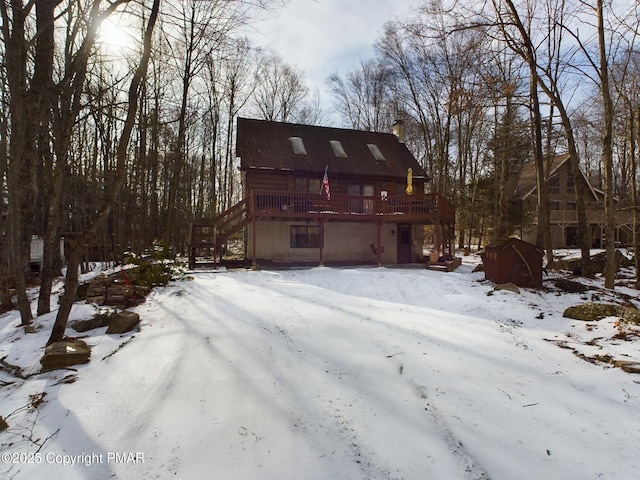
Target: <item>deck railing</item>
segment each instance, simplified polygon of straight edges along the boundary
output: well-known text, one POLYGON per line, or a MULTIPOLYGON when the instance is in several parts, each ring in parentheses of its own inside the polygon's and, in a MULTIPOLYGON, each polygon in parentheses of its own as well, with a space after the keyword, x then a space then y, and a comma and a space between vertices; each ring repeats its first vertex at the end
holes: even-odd
POLYGON ((251 215, 259 217, 285 218, 290 217, 317 217, 322 216, 328 219, 353 220, 389 220, 385 217, 398 217, 398 221, 406 220, 417 221, 424 220, 426 224, 435 221, 440 221, 453 224, 455 220, 455 207, 440 194, 372 196, 348 195, 333 195, 328 199, 322 194, 280 192, 256 190, 251 192, 249 202, 251 215))
MULTIPOLYGON (((571 210, 550 210, 550 223, 561 225, 574 225, 578 223, 577 211, 573 209, 571 210)), ((585 206, 586 219, 588 224, 595 224, 604 225, 606 222, 604 207, 602 203, 587 203, 585 206)), ((614 217, 616 225, 629 225, 633 223, 633 212, 629 209, 619 210, 614 213, 614 217)), ((537 223, 537 216, 535 216, 532 223, 537 223)))

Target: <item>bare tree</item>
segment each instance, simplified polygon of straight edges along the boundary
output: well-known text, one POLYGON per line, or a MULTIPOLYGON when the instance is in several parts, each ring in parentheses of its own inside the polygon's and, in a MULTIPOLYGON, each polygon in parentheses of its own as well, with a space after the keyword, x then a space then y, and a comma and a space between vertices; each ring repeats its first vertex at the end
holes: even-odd
POLYGON ((252 105, 260 117, 267 120, 285 122, 300 121, 308 93, 302 72, 285 63, 281 56, 274 52, 268 50, 262 51, 258 59, 258 83, 253 95, 252 105))
MULTIPOLYGON (((485 155, 489 139, 494 137, 496 112, 505 105, 503 92, 498 92, 501 82, 496 82, 497 55, 493 54, 482 31, 472 28, 458 28, 459 20, 457 13, 438 2, 425 2, 425 6, 404 21, 389 22, 376 46, 381 57, 380 61, 390 69, 392 104, 403 110, 416 126, 417 136, 406 142, 421 161, 432 180, 432 190, 446 195, 458 204, 458 213, 459 245, 464 247, 466 235, 470 246, 471 232, 486 231, 492 224, 484 218, 494 218, 495 207, 485 211, 484 193, 489 194, 483 187, 487 170, 485 155)), ((502 195, 504 205, 506 210, 506 195, 502 195)))
POLYGON ((223 66, 223 73, 222 84, 224 92, 225 114, 226 121, 223 127, 224 143, 221 154, 223 159, 220 163, 219 182, 221 195, 220 209, 224 210, 228 208, 236 201, 238 181, 235 166, 235 149, 233 143, 235 136, 235 126, 237 115, 247 105, 256 86, 257 72, 253 67, 252 54, 253 50, 247 39, 240 39, 232 44, 235 51, 233 55, 225 55, 222 62, 223 66))
POLYGON ((576 26, 560 19, 554 19, 558 26, 569 33, 586 62, 587 66, 591 67, 593 74, 588 74, 585 67, 573 65, 574 70, 593 81, 600 94, 603 112, 601 128, 602 154, 602 165, 604 180, 605 238, 606 244, 605 267, 605 288, 614 289, 617 270, 615 256, 615 193, 613 146, 614 104, 610 79, 611 75, 609 61, 611 55, 622 45, 626 45, 627 40, 619 40, 630 32, 624 27, 620 33, 621 25, 612 4, 603 0, 596 0, 592 2, 582 1, 578 2, 576 10, 581 19, 582 24, 589 18, 593 18, 597 41, 592 45, 590 35, 581 33, 580 26, 576 26))
POLYGON ((6 190, 8 166, 8 158, 9 112, 7 111, 8 99, 7 100, 5 69, 3 64, 0 67, 0 172, 0 312, 12 309, 14 305, 9 291, 12 266, 10 265, 9 246, 9 240, 6 235, 7 205, 7 194, 6 190))
POLYGON ((596 68, 600 81, 600 87, 604 109, 603 144, 603 163, 605 179, 605 236, 606 240, 605 281, 605 288, 613 289, 615 285, 616 268, 615 251, 615 217, 613 167, 613 119, 614 109, 609 78, 608 46, 606 38, 603 0, 596 0, 595 8, 597 20, 599 64, 596 68))
POLYGON ((158 16, 160 0, 154 0, 144 35, 143 50, 139 64, 134 73, 130 85, 127 102, 127 114, 119 141, 117 152, 117 165, 114 180, 110 190, 100 210, 79 238, 74 242, 69 256, 67 274, 65 280, 65 291, 60 301, 60 305, 51 335, 47 343, 49 345, 63 339, 70 312, 75 299, 78 282, 78 269, 86 240, 96 231, 109 214, 116 200, 120 188, 124 179, 129 143, 135 123, 138 101, 142 84, 146 76, 148 64, 151 54, 153 32, 158 16))
MULTIPOLYGON (((618 134, 629 148, 624 148, 625 153, 629 158, 629 174, 630 206, 633 214, 632 237, 632 244, 634 252, 640 252, 640 211, 638 193, 638 177, 637 173, 638 165, 637 157, 639 152, 640 132, 640 91, 639 87, 640 71, 640 54, 633 49, 635 41, 631 41, 624 53, 617 60, 613 70, 613 83, 617 93, 622 100, 623 107, 620 112, 624 122, 621 126, 618 134)), ((634 253, 634 261, 636 269, 635 287, 640 290, 640 255, 634 253)))
POLYGON ((479 120, 485 115, 488 101, 483 95, 482 63, 487 61, 486 52, 482 45, 483 37, 471 29, 456 30, 447 10, 437 2, 425 2, 425 6, 405 22, 395 21, 386 25, 384 35, 376 44, 377 51, 382 55, 381 62, 391 70, 393 85, 393 102, 417 121, 422 133, 421 143, 423 147, 422 161, 431 179, 433 191, 455 197, 460 190, 460 184, 466 174, 464 166, 471 164, 464 156, 465 149, 458 149, 456 145, 476 144, 476 140, 466 136, 478 131, 475 127, 463 129, 459 127, 470 119, 479 120))
MULTIPOLYGON (((580 161, 570 115, 562 96, 561 79, 557 74, 559 72, 548 69, 538 61, 538 51, 532 49, 534 44, 529 29, 522 18, 519 10, 511 0, 504 0, 504 3, 498 0, 494 0, 493 5, 496 14, 495 21, 503 37, 510 47, 524 59, 530 65, 530 73, 535 79, 538 86, 548 97, 559 113, 567 140, 573 178, 580 178, 580 161)), ((585 276, 591 276, 590 259, 590 241, 588 231, 585 206, 585 196, 584 187, 578 180, 575 184, 575 193, 578 222, 578 235, 580 239, 581 251, 582 271, 585 276)), ((558 43, 553 47, 555 51, 560 51, 562 44, 558 43)), ((548 40, 556 38, 560 43, 563 37, 554 37, 547 35, 548 40)), ((561 9, 557 11, 559 15, 564 13, 561 9)), ((553 20, 549 24, 554 25, 553 20)))
POLYGON ((393 108, 391 100, 390 80, 391 72, 382 61, 373 59, 368 61, 362 61, 357 68, 343 76, 335 74, 329 77, 329 85, 334 95, 334 103, 344 122, 352 128, 373 131, 382 131, 389 130, 396 114, 393 108))
POLYGON ((41 35, 36 37, 35 43, 34 66, 30 66, 29 61, 31 38, 27 35, 31 28, 33 3, 24 4, 20 1, 14 1, 10 4, 3 1, 0 5, 0 14, 2 18, 2 32, 6 57, 7 84, 9 91, 10 133, 9 142, 9 166, 7 178, 8 204, 8 229, 10 237, 11 255, 15 262, 14 275, 17 292, 17 302, 23 325, 27 325, 34 319, 26 293, 27 278, 30 271, 31 228, 37 188, 35 176, 37 135, 40 130, 40 119, 47 118, 48 104, 46 100, 47 80, 50 76, 53 57, 49 50, 54 37, 49 18, 53 16, 54 3, 44 1, 36 2, 36 29, 41 35))
POLYGON ((170 28, 168 45, 173 47, 172 58, 179 62, 176 66, 181 81, 179 99, 177 136, 172 154, 172 175, 168 192, 166 221, 164 235, 168 242, 175 243, 174 230, 178 224, 184 226, 177 213, 180 208, 179 194, 185 166, 185 160, 188 156, 186 146, 189 112, 190 93, 194 82, 204 67, 209 53, 218 49, 225 42, 230 31, 245 21, 244 10, 233 8, 225 1, 203 2, 196 0, 174 4, 176 12, 171 15, 177 19, 175 31, 170 28))

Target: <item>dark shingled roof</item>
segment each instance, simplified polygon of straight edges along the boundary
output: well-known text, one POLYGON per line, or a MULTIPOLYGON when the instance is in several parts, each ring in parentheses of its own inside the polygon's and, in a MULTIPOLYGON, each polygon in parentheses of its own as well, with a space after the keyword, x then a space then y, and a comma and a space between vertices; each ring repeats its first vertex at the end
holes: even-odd
MULTIPOLYGON (((523 200, 537 191, 537 176, 535 162, 527 162, 518 173, 511 178, 510 190, 512 193, 512 200, 523 200)), ((548 180, 553 176, 564 163, 569 161, 570 157, 569 154, 560 154, 552 158, 550 162, 545 162, 546 178, 548 180)), ((592 186, 582 171, 581 174, 588 192, 590 192, 594 199, 598 198, 592 186)))
POLYGON ((426 178, 426 174, 406 146, 390 133, 382 133, 258 120, 253 119, 239 118, 237 124, 236 154, 241 158, 240 170, 267 169, 282 171, 294 171, 304 173, 322 174, 327 166, 331 175, 337 174, 405 179, 408 168, 412 168, 414 178, 426 178), (306 155, 295 154, 290 141, 290 137, 301 137, 306 151, 306 155), (336 156, 330 143, 331 139, 340 141, 347 155, 347 159, 336 156), (380 161, 375 159, 367 144, 376 144, 386 160, 380 161))
MULTIPOLYGON (((537 176, 535 162, 527 162, 512 180, 516 180, 516 184, 512 190, 514 199, 520 200, 525 198, 534 193, 537 188, 537 176)), ((547 179, 552 176, 561 165, 569 159, 569 154, 562 154, 552 158, 550 162, 545 162, 546 176, 547 179)))

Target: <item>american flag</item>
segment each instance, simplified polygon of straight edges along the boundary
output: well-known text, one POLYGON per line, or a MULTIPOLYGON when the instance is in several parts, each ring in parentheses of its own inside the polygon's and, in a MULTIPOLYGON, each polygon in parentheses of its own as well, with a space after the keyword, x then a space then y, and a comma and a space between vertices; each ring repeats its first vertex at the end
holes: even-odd
POLYGON ((322 182, 327 199, 328 201, 330 198, 330 190, 328 176, 328 166, 326 166, 322 182))

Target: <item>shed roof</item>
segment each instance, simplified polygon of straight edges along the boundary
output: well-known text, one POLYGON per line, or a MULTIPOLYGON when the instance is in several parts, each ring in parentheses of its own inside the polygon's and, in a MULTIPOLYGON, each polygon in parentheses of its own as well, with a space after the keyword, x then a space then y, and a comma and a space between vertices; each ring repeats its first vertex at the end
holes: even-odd
POLYGON ((514 244, 520 247, 524 247, 528 249, 533 252, 534 251, 541 255, 545 254, 542 248, 536 245, 522 240, 514 237, 509 237, 507 238, 499 239, 495 240, 486 246, 486 249, 494 249, 498 251, 502 251, 507 248, 514 244))
POLYGON ((406 179, 407 171, 411 167, 414 179, 426 179, 426 173, 405 145, 393 134, 269 121, 243 118, 238 118, 237 131, 236 153, 241 159, 240 170, 262 169, 320 174, 327 168, 332 175, 339 174, 361 176, 406 179), (304 153, 297 153, 295 147, 300 152, 300 141, 304 147, 304 153))

